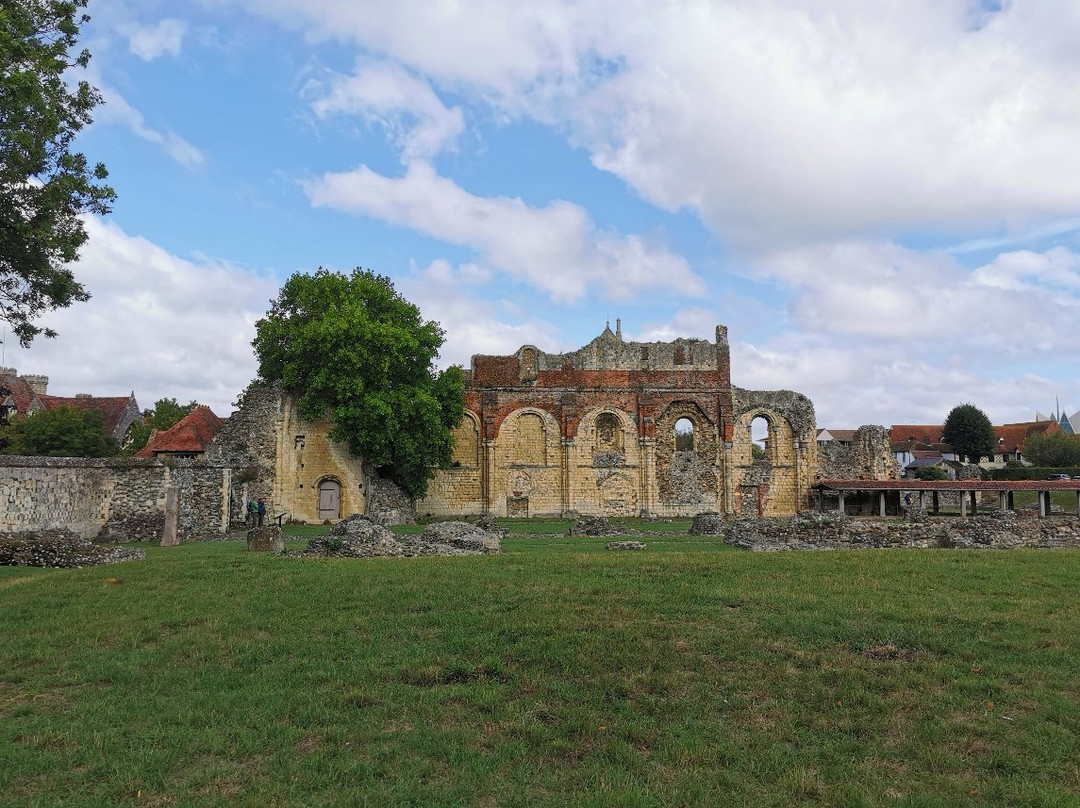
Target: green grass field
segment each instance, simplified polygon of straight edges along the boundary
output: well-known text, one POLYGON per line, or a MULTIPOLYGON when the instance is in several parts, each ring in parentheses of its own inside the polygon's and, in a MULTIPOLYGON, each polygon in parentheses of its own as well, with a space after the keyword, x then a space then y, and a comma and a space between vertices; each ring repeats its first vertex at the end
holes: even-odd
POLYGON ((191 543, 174 549, 149 547, 147 560, 82 570, 0 569, 0 805, 680 806, 685 805, 1078 805, 1080 797, 1080 553, 1067 551, 870 551, 752 554, 684 534, 685 523, 642 524, 649 547, 645 552, 605 552, 603 540, 554 536, 561 522, 516 525, 500 556, 369 560, 300 560, 249 554, 241 542, 191 543))

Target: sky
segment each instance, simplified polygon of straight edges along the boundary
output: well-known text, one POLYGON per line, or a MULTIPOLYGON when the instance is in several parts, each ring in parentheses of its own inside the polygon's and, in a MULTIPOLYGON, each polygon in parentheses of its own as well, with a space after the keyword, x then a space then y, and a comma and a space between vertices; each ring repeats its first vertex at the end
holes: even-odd
POLYGON ((118 197, 111 215, 85 221, 90 237, 73 269, 94 297, 44 318, 60 335, 23 349, 7 333, 1 364, 50 377, 50 394, 135 395, 143 408, 163 397, 200 401, 224 416, 255 374, 254 325, 291 273, 362 267, 392 278, 398 291, 444 328, 443 366, 532 344, 547 352, 575 350, 620 318, 625 339, 713 338, 716 324, 729 326, 733 384, 755 390, 795 389, 814 401, 819 427, 852 428, 862 424, 941 423, 955 404, 973 402, 999 424, 1033 419, 1036 413, 1080 408, 1080 0, 756 0, 588 0, 381 0, 90 0, 82 42, 94 54, 85 76, 106 99, 76 144, 91 162, 105 162, 118 197))

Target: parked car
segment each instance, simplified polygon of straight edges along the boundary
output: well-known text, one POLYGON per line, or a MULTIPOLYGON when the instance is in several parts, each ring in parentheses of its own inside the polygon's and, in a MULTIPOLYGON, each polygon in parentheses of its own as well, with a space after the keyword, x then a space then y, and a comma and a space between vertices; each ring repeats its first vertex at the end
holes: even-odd
POLYGON ((1049 480, 1071 480, 1070 475, 1063 473, 1057 473, 1049 475, 1046 479, 1049 480))

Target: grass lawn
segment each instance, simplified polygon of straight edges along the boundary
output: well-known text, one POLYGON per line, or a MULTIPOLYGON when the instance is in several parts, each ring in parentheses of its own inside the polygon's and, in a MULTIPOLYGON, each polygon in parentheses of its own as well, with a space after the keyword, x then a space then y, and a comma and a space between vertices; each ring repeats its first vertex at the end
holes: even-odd
POLYGON ((733 550, 712 538, 687 537, 679 525, 649 533, 645 552, 605 552, 605 540, 512 532, 501 556, 366 560, 297 560, 248 553, 240 542, 192 543, 173 548, 149 547, 147 560, 81 570, 0 569, 0 806, 550 805, 617 806, 748 805, 1080 805, 1080 553, 1071 551, 986 551, 908 550, 754 554, 733 550))

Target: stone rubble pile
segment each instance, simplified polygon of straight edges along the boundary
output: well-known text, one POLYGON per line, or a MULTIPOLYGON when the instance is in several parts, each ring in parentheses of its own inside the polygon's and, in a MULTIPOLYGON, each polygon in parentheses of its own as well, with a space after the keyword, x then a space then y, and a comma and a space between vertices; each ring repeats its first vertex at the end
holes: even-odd
POLYGON ((145 558, 145 551, 140 549, 117 547, 105 547, 93 543, 66 529, 47 530, 12 533, 0 533, 0 566, 23 566, 69 568, 79 568, 145 558))
POLYGON ((494 516, 490 514, 483 514, 475 520, 475 525, 482 530, 493 533, 497 533, 500 537, 504 538, 509 534, 509 530, 500 526, 494 516))
POLYGON ((946 517, 909 519, 902 522, 852 519, 837 513, 811 514, 790 518, 739 519, 726 529, 724 542, 753 551, 853 549, 862 548, 975 548, 998 549, 1066 547, 1080 547, 1080 518, 1038 519, 1025 518, 1012 511, 999 511, 963 519, 946 517))
POLYGON ((726 520, 724 516, 715 512, 704 512, 694 516, 692 525, 689 531, 691 535, 723 535, 726 527, 726 520))
POLYGON ((623 535, 625 531, 612 525, 609 520, 603 517, 587 517, 576 520, 572 526, 568 530, 567 535, 572 536, 600 536, 623 535))
POLYGON ((443 522, 430 524, 419 536, 395 536, 385 527, 374 522, 362 515, 354 514, 331 528, 329 535, 312 539, 300 555, 307 557, 363 558, 384 557, 408 557, 442 555, 476 555, 502 552, 499 534, 465 522, 443 522))
POLYGON ((623 540, 621 541, 611 541, 606 544, 606 550, 646 550, 646 545, 644 542, 635 540, 623 540))

